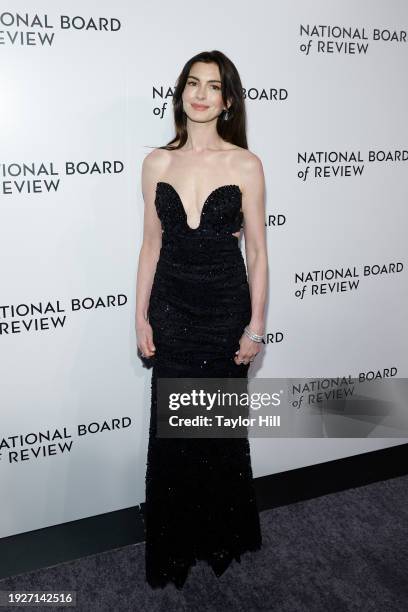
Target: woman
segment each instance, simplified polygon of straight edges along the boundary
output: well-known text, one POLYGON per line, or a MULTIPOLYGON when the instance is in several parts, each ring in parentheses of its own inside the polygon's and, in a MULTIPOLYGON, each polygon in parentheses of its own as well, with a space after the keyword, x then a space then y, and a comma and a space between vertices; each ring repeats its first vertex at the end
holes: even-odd
POLYGON ((146 156, 142 170, 142 188, 145 204, 143 242, 140 253, 137 279, 136 320, 137 343, 143 357, 153 363, 150 432, 147 462, 145 518, 146 534, 146 580, 153 587, 164 587, 169 581, 181 589, 192 566, 200 559, 209 563, 219 578, 234 558, 239 562, 241 553, 261 548, 261 534, 253 484, 248 438, 157 438, 157 382, 160 378, 197 377, 247 378, 249 365, 260 351, 263 337, 267 279, 267 258, 265 238, 264 178, 261 160, 247 149, 243 92, 240 77, 233 63, 220 51, 199 53, 187 62, 178 79, 173 98, 176 135, 167 145, 156 149, 146 156), (244 230, 249 283, 239 241, 241 226, 244 230))

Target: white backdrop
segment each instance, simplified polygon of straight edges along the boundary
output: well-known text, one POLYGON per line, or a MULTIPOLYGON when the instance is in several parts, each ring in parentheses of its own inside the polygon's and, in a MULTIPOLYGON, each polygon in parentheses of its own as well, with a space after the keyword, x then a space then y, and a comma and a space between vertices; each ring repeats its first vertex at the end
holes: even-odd
MULTIPOLYGON (((218 49, 229 55, 239 70, 247 97, 249 148, 262 159, 267 183, 267 227, 270 279, 267 325, 268 340, 262 360, 249 374, 258 377, 315 377, 349 375, 395 367, 398 378, 407 376, 406 268, 407 174, 406 84, 408 8, 406 1, 295 0, 291 2, 226 0, 192 9, 185 2, 135 3, 128 0, 55 3, 50 0, 14 1, 0 10, 0 247, 1 251, 0 324, 1 422, 0 433, 1 537, 135 505, 143 501, 150 402, 150 370, 145 370, 137 356, 134 323, 136 271, 142 232, 141 164, 150 147, 166 143, 173 135, 171 93, 180 70, 188 58, 203 50, 218 49), (318 294, 312 294, 312 281, 295 283, 296 273, 355 269, 360 276, 331 290, 327 280, 315 282, 318 294), (363 276, 363 267, 401 262, 401 271, 363 276), (369 161, 369 151, 388 154, 385 161, 369 161), (334 155, 330 161, 318 161, 318 153, 334 155), (91 422, 100 431, 81 434, 91 422), (388 31, 377 41, 375 29, 388 31)), ((255 477, 407 442, 405 438, 274 439, 250 439, 255 477)))

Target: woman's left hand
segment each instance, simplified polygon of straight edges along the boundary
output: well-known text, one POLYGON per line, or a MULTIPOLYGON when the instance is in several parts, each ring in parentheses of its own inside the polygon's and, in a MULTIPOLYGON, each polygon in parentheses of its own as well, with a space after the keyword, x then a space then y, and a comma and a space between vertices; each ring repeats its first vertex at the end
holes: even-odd
POLYGON ((262 343, 253 341, 244 333, 241 337, 239 343, 240 345, 240 349, 236 351, 234 358, 235 363, 238 365, 242 363, 247 364, 253 361, 256 355, 260 352, 262 343))

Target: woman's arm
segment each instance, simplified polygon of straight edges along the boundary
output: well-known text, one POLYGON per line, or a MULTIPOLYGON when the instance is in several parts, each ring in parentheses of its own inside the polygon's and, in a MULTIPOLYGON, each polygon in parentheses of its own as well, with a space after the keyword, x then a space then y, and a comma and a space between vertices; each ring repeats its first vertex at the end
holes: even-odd
POLYGON ((243 201, 245 248, 248 273, 248 281, 250 288, 251 296, 252 316, 249 325, 250 329, 257 334, 263 334, 265 330, 265 309, 268 281, 268 266, 265 225, 265 182, 262 162, 256 155, 252 154, 245 160, 244 169, 244 188, 243 201))
POLYGON ((135 322, 139 348, 146 357, 151 357, 154 353, 155 348, 153 342, 152 331, 148 322, 148 308, 154 276, 162 242, 162 230, 155 206, 155 196, 157 180, 160 170, 161 151, 155 150, 145 157, 142 167, 142 189, 144 205, 143 239, 139 255, 136 286, 136 305, 135 322))

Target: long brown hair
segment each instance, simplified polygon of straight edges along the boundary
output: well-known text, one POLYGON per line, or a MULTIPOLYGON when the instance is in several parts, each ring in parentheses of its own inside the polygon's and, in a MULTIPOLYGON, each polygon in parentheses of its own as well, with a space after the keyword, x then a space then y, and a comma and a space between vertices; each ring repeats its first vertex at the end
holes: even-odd
POLYGON ((176 82, 176 86, 173 97, 174 119, 176 136, 165 145, 157 148, 171 150, 182 148, 187 140, 187 116, 183 109, 182 95, 189 75, 191 66, 196 62, 202 62, 209 63, 214 62, 218 65, 221 79, 221 91, 223 102, 227 106, 227 100, 231 98, 231 104, 228 110, 228 118, 224 120, 225 110, 220 114, 217 120, 216 128, 219 135, 222 139, 243 148, 248 149, 246 133, 246 114, 242 83, 238 72, 232 61, 224 54, 217 50, 200 52, 186 62, 176 82), (173 145, 173 143, 179 139, 178 145, 173 145))

